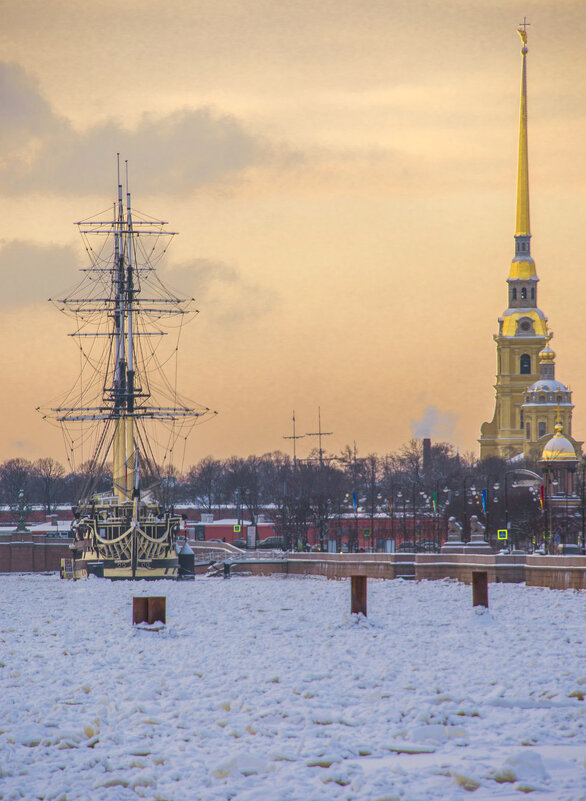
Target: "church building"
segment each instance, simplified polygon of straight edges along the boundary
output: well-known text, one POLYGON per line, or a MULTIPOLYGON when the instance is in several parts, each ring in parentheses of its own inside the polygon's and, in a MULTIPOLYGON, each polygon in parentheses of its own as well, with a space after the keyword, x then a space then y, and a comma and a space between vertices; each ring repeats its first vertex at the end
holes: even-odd
POLYGON ((508 306, 498 321, 499 328, 494 337, 497 348, 497 363, 495 411, 492 421, 482 424, 480 442, 480 459, 494 456, 507 459, 520 454, 531 460, 539 459, 544 446, 554 433, 559 415, 566 437, 573 442, 578 453, 582 445, 571 438, 573 401, 569 389, 555 377, 554 353, 548 344, 554 333, 548 328, 547 318, 538 305, 538 278, 531 252, 527 126, 527 32, 524 24, 519 30, 522 41, 522 68, 515 243, 515 250, 508 277, 508 306))

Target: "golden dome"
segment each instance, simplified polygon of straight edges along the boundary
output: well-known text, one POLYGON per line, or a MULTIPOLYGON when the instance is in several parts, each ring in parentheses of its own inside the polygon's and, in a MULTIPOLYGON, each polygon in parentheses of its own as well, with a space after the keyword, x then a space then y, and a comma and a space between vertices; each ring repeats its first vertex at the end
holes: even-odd
POLYGON ((579 461, 576 455, 573 445, 562 433, 563 428, 562 424, 558 421, 555 426, 555 434, 545 445, 540 461, 550 463, 577 462, 579 461))
POLYGON ((547 344, 544 349, 539 352, 539 358, 540 362, 554 362, 556 354, 547 344))

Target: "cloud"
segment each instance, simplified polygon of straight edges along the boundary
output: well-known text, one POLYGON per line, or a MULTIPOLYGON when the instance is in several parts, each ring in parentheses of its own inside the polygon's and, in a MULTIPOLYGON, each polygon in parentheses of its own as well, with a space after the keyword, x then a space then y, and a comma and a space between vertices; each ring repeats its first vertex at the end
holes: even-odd
POLYGON ((436 440, 447 441, 454 441, 454 434, 458 419, 458 415, 452 412, 447 412, 441 413, 436 406, 431 405, 426 407, 420 420, 411 420, 411 428, 413 436, 417 438, 431 437, 436 440))
MULTIPOLYGON (((167 264, 159 266, 157 272, 163 283, 177 291, 178 295, 195 297, 205 310, 206 318, 224 327, 263 316, 277 304, 278 300, 273 292, 245 279, 235 267, 224 263, 205 259, 199 259, 171 266, 167 264)), ((6 291, 0 294, 0 308, 10 308, 46 302, 49 297, 60 297, 62 293, 66 294, 83 278, 79 270, 81 264, 77 252, 73 247, 53 245, 46 245, 16 240, 4 244, 0 250, 0 273, 3 277, 6 291)))
POLYGON ((0 102, 2 110, 2 124, 0 128, 0 143, 4 145, 18 141, 19 137, 39 135, 45 127, 53 128, 58 122, 57 118, 46 101, 41 97, 36 84, 19 65, 0 62, 0 102))
POLYGON ((180 288, 179 292, 192 294, 205 310, 206 318, 224 327, 238 324, 245 320, 259 319, 279 304, 279 298, 271 290, 249 281, 233 265, 206 259, 196 259, 159 270, 160 278, 168 285, 180 288))
POLYGON ((79 267, 76 251, 71 247, 52 245, 45 245, 15 240, 3 245, 0 251, 0 274, 3 278, 5 289, 0 295, 0 308, 5 308, 43 302, 66 287, 73 285, 79 275, 77 271, 79 267))
POLYGON ((145 113, 134 128, 127 129, 117 120, 104 121, 83 132, 77 131, 65 117, 58 116, 41 95, 34 80, 18 65, 0 62, 0 105, 3 115, 0 143, 4 154, 0 161, 0 183, 6 193, 15 194, 35 190, 63 193, 98 193, 111 190, 115 155, 118 151, 132 163, 132 188, 143 193, 167 191, 186 194, 200 185, 222 179, 251 167, 268 164, 281 157, 268 141, 247 131, 236 117, 220 114, 209 108, 183 109, 163 117, 145 113))

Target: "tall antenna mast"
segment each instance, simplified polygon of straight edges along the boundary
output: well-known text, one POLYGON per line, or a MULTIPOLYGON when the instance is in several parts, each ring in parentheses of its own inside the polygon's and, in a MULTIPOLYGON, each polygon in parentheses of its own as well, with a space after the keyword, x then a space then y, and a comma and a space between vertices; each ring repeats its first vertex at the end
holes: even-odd
POLYGON ((292 428, 293 432, 292 436, 283 436, 284 439, 289 439, 293 440, 294 469, 295 471, 297 468, 296 445, 296 440, 299 439, 304 438, 305 435, 296 435, 296 423, 295 412, 293 409, 292 420, 292 428))
POLYGON ((332 435, 334 432, 323 432, 321 429, 321 410, 318 406, 318 432, 310 432, 306 433, 306 436, 317 436, 319 444, 319 461, 321 466, 323 466, 323 456, 322 441, 322 437, 332 435))
POLYGON ((127 225, 127 268, 126 291, 127 296, 126 301, 128 320, 128 356, 127 375, 128 379, 127 394, 127 410, 131 415, 134 411, 134 354, 133 331, 133 311, 134 289, 133 262, 133 236, 131 206, 131 197, 129 189, 128 170, 128 162, 126 159, 125 164, 126 175, 127 225))

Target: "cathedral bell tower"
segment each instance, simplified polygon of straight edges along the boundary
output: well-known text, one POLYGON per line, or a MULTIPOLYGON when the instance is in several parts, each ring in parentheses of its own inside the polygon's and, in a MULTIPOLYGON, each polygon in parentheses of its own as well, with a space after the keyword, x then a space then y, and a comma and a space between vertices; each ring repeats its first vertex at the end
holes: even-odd
POLYGON ((509 458, 524 451, 525 428, 521 406, 524 402, 527 388, 540 378, 539 353, 544 350, 553 334, 548 328, 546 315, 538 308, 537 293, 538 278, 531 252, 527 128, 527 33, 525 22, 518 31, 522 41, 522 69, 519 138, 515 242, 515 250, 508 277, 508 306, 499 320, 499 331, 494 337, 497 347, 497 363, 495 412, 492 421, 482 424, 480 442, 480 459, 492 456, 509 458))

